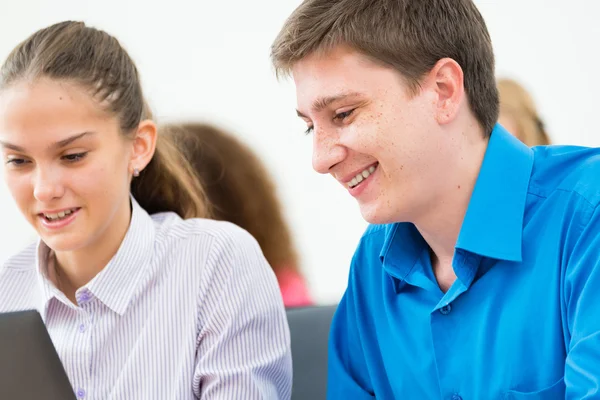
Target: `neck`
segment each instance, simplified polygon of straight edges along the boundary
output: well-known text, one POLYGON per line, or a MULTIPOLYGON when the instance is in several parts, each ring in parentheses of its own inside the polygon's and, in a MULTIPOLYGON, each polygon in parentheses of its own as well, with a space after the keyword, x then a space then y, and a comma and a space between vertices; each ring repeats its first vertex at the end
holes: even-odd
POLYGON ((424 210, 413 222, 429 246, 432 266, 441 289, 445 291, 449 288, 456 278, 452 265, 455 248, 463 222, 488 144, 488 139, 484 137, 480 131, 475 130, 471 134, 459 135, 461 144, 453 147, 452 154, 449 155, 450 161, 444 169, 444 174, 438 181, 441 188, 428 203, 424 210))
POLYGON ((117 252, 128 230, 131 217, 131 212, 128 199, 127 207, 123 207, 114 217, 112 224, 91 244, 82 248, 73 251, 55 252, 56 262, 55 278, 57 286, 70 300, 76 303, 75 294, 77 290, 91 281, 107 265, 117 252))

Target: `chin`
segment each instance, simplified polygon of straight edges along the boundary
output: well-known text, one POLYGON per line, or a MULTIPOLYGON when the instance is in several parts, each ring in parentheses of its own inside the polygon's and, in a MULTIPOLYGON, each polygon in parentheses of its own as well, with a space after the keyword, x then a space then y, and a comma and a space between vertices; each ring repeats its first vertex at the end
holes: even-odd
POLYGON ((51 249, 55 252, 68 252, 77 250, 84 247, 82 238, 78 235, 66 235, 46 235, 40 236, 43 242, 51 249))
POLYGON ((360 209, 363 219, 370 224, 378 225, 391 223, 396 222, 391 214, 389 210, 381 209, 384 207, 378 207, 375 205, 361 205, 360 209))

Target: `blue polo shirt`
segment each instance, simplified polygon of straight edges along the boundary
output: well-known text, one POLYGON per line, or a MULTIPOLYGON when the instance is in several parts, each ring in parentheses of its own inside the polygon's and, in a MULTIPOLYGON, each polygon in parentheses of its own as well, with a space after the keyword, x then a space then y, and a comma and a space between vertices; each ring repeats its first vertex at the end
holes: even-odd
POLYGON ((333 320, 330 337, 328 398, 349 400, 378 399, 582 399, 600 398, 600 203, 600 150, 573 146, 526 147, 497 124, 493 131, 456 245, 453 266, 457 279, 445 294, 434 279, 427 244, 411 223, 370 226, 362 237, 352 262, 347 290, 333 320))

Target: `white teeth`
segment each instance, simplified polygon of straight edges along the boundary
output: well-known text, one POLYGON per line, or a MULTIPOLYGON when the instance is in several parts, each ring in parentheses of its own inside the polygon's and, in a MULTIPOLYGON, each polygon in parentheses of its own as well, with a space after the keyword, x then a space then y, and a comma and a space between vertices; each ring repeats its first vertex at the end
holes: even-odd
POLYGON ((76 210, 73 209, 69 209, 71 210, 67 210, 52 214, 43 214, 47 219, 52 221, 61 219, 71 214, 76 210))
POLYGON ((376 169, 376 166, 371 166, 358 174, 349 182, 346 184, 351 188, 356 186, 371 175, 376 169))

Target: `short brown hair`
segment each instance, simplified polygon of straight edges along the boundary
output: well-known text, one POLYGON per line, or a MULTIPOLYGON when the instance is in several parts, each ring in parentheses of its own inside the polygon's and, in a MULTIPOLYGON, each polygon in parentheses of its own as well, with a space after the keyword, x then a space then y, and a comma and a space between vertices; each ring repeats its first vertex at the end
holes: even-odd
POLYGON ((297 255, 290 230, 285 220, 283 210, 276 194, 276 188, 266 167, 250 148, 232 135, 213 125, 197 123, 173 124, 162 127, 163 131, 174 140, 195 169, 202 184, 212 208, 212 214, 214 219, 232 222, 246 230, 257 240, 267 260, 275 272, 285 269, 297 270, 297 255))
MULTIPOLYGON (((41 78, 72 82, 86 89, 109 114, 118 118, 122 134, 129 138, 142 120, 153 118, 144 98, 137 69, 134 63, 117 39, 102 31, 86 26, 83 22, 65 21, 39 30, 17 46, 10 54, 0 69, 0 90, 22 80, 33 80, 41 78)), ((168 138, 159 135, 154 156, 138 178, 132 181, 131 192, 143 208, 150 213, 173 210, 183 218, 209 216, 209 207, 205 200, 203 190, 191 167, 168 138)))
POLYGON ((278 76, 289 73, 295 63, 316 51, 327 51, 338 45, 347 45, 378 63, 394 68, 402 75, 413 92, 417 92, 421 79, 441 58, 452 58, 463 68, 465 89, 471 109, 486 134, 491 132, 498 118, 498 96, 494 74, 495 64, 491 40, 482 16, 471 0, 304 0, 288 19, 272 45, 271 58, 278 76))

